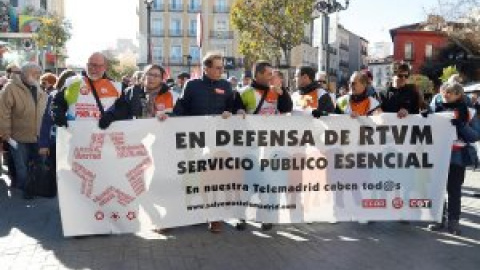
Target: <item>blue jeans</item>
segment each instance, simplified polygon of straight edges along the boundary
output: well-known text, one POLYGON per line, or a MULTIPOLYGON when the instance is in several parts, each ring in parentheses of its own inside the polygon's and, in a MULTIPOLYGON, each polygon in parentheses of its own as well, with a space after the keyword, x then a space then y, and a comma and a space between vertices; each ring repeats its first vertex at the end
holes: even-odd
POLYGON ((39 157, 38 152, 38 143, 18 143, 16 150, 12 146, 11 149, 12 155, 15 167, 16 177, 16 187, 23 190, 28 179, 28 176, 30 172, 29 168, 31 168, 31 164, 38 161, 39 157))

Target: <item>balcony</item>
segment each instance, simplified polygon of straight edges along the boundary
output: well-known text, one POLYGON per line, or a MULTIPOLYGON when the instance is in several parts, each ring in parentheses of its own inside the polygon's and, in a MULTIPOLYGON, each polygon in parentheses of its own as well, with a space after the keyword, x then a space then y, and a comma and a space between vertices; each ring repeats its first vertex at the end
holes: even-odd
POLYGON ((164 37, 165 35, 165 30, 163 29, 156 30, 158 29, 152 29, 151 36, 154 37, 164 37))
POLYGON ((165 11, 165 7, 164 3, 160 3, 157 5, 153 5, 152 8, 152 12, 161 12, 165 11))
POLYGON ((183 35, 182 31, 180 30, 182 29, 170 29, 169 32, 169 36, 172 37, 182 37, 183 35))
POLYGON ((200 6, 202 5, 189 5, 188 8, 188 12, 191 13, 196 13, 201 12, 202 7, 200 6))
POLYGON ((175 5, 169 5, 169 11, 172 12, 182 12, 184 8, 182 4, 177 4, 175 5))
MULTIPOLYGON (((330 55, 336 55, 338 54, 338 50, 336 48, 332 47, 329 45, 328 46, 328 47, 330 55)), ((325 48, 326 50, 326 47, 325 48)))
POLYGON ((404 61, 413 61, 414 59, 414 55, 413 53, 409 54, 407 52, 404 56, 404 61))
POLYGON ((339 48, 345 50, 345 51, 349 51, 349 46, 348 45, 344 43, 340 43, 339 48))
POLYGON ((164 58, 161 56, 153 56, 153 62, 157 64, 161 64, 159 65, 163 64, 163 62, 164 58))
POLYGON ((183 64, 183 60, 181 56, 175 56, 168 58, 168 64, 174 64, 178 65, 183 64))
POLYGON ((214 13, 228 13, 230 12, 230 8, 229 6, 221 5, 214 5, 213 12, 214 13))
POLYGON ((311 45, 312 43, 312 41, 310 37, 306 36, 304 36, 302 40, 303 43, 311 45))
POLYGON ((197 35, 197 30, 195 29, 189 29, 187 32, 188 37, 196 37, 197 35))
POLYGON ((233 39, 234 34, 233 31, 210 31, 210 38, 221 39, 233 39))
POLYGON ((339 64, 340 67, 343 67, 348 69, 349 67, 349 62, 347 61, 341 60, 339 64))

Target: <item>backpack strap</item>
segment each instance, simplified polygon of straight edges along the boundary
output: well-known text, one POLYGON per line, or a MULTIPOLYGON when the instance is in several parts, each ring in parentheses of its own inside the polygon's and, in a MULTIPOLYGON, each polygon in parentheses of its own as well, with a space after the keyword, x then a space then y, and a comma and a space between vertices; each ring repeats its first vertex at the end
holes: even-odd
MULTIPOLYGON (((93 82, 90 77, 86 76, 90 85, 91 89, 98 107, 101 114, 101 116, 103 116, 105 112, 103 106, 103 105, 100 101, 98 94, 96 90, 93 82)), ((123 94, 123 91, 122 92, 123 94)))
POLYGON ((265 90, 263 94, 260 101, 255 110, 253 113, 254 114, 258 114, 260 111, 263 105, 269 90, 265 90))

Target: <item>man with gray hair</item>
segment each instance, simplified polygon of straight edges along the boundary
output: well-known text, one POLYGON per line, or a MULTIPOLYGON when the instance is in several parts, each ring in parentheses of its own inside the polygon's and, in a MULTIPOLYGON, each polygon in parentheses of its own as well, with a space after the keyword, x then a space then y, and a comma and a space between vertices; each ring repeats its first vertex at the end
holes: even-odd
POLYGON ((86 71, 82 75, 69 78, 65 84, 65 90, 55 97, 52 108, 55 124, 60 127, 68 127, 68 121, 79 120, 91 120, 100 119, 112 118, 111 114, 105 114, 111 107, 123 104, 126 98, 123 93, 120 83, 113 81, 106 76, 107 68, 107 58, 102 53, 96 52, 89 57, 86 67, 86 71))
POLYGON ((27 63, 21 67, 19 76, 13 76, 5 88, 0 98, 0 137, 4 140, 9 143, 14 163, 16 176, 16 182, 11 185, 24 191, 28 176, 28 164, 38 158, 38 147, 37 142, 40 130, 41 123, 47 100, 47 94, 40 89, 39 81, 42 70, 36 63, 27 63))

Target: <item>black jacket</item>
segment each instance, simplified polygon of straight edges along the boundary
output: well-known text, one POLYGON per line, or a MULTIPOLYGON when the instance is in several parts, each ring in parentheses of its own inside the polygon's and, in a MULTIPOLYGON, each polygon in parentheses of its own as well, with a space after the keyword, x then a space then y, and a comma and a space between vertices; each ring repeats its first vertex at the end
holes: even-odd
POLYGON ((409 114, 418 114, 420 110, 419 101, 419 94, 413 84, 407 84, 403 87, 398 89, 391 87, 386 92, 382 97, 382 103, 381 108, 383 112, 396 113, 401 109, 406 109, 409 114))
POLYGON ((142 100, 145 99, 146 94, 145 93, 144 88, 140 85, 135 85, 130 87, 129 87, 125 90, 125 94, 130 104, 132 116, 136 118, 140 118, 142 115, 143 108, 142 104, 142 100))
POLYGON ((175 116, 193 116, 216 115, 222 114, 225 110, 234 113, 242 107, 234 97, 234 93, 229 82, 225 80, 221 79, 217 81, 212 80, 205 75, 200 79, 189 80, 184 87, 182 95, 180 99, 178 99, 174 107, 173 114, 175 116))

